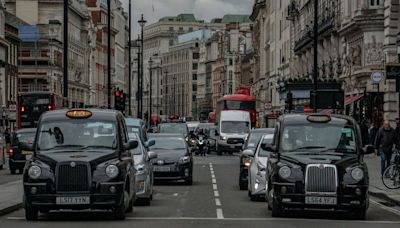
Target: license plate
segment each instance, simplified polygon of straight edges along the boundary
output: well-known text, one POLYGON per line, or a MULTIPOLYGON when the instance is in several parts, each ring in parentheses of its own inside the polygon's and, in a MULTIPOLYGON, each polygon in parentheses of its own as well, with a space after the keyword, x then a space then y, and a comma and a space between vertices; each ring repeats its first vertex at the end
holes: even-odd
POLYGON ((233 145, 231 145, 230 148, 233 149, 236 147, 233 145))
POLYGON ((32 154, 29 154, 25 156, 26 160, 31 160, 32 158, 32 154))
POLYGON ((153 171, 162 172, 170 172, 171 170, 171 168, 170 167, 160 166, 154 166, 153 169, 153 171))
POLYGON ((23 155, 28 155, 32 154, 32 151, 28 151, 22 150, 21 153, 23 155))
POLYGON ((90 197, 86 196, 81 196, 83 197, 56 197, 56 204, 59 205, 83 205, 90 204, 90 197))
POLYGON ((305 203, 307 204, 324 205, 336 205, 337 203, 337 198, 335 197, 305 197, 305 203))

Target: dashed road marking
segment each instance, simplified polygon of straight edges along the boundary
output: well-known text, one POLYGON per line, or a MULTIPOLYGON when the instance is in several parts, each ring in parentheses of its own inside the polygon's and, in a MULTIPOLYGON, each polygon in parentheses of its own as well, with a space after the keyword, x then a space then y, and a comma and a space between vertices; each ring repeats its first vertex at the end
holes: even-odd
POLYGON ((220 198, 219 200, 219 195, 217 183, 215 174, 213 168, 212 163, 209 163, 211 176, 214 193, 215 202, 217 209, 216 208, 217 219, 224 219, 223 212, 222 207, 221 209, 222 204, 220 198))
POLYGON ((219 198, 215 198, 216 207, 217 206, 221 206, 221 202, 219 198))
POLYGON ((217 209, 217 219, 224 219, 223 213, 222 209, 218 208, 217 209))
POLYGON ((219 192, 218 191, 214 191, 214 197, 219 197, 219 192))
POLYGON ((213 184, 213 189, 216 190, 218 189, 217 184, 213 184))

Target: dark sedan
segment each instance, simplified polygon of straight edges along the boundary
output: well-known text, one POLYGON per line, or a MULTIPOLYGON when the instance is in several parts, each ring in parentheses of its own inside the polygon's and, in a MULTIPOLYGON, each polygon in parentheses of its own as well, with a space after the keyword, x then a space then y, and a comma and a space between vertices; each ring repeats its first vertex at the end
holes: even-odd
POLYGON ((154 159, 153 161, 154 181, 172 181, 183 180, 187 185, 192 185, 193 175, 193 160, 192 155, 184 138, 182 134, 153 134, 148 137, 155 140, 155 144, 150 147, 151 151, 157 153, 157 159, 154 159))
POLYGON ((36 128, 28 128, 26 129, 20 129, 16 131, 12 134, 11 141, 11 146, 8 152, 9 156, 9 167, 11 174, 15 174, 17 169, 21 175, 22 174, 27 159, 29 159, 32 155, 32 151, 22 150, 20 147, 20 143, 24 143, 32 145, 34 141, 36 132, 36 128))

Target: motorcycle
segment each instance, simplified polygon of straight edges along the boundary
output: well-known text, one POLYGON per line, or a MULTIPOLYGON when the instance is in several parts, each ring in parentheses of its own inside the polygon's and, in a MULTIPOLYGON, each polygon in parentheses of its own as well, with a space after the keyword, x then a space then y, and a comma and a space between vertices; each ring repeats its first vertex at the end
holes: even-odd
POLYGON ((208 145, 207 147, 208 142, 206 138, 202 136, 199 136, 197 140, 197 148, 196 155, 204 155, 208 152, 207 151, 208 145))

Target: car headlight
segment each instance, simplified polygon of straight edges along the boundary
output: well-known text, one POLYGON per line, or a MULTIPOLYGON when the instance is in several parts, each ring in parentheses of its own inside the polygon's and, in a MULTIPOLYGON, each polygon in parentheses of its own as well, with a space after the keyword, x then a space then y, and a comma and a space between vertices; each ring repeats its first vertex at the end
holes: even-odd
POLYGON ((181 157, 179 160, 179 163, 184 164, 185 163, 189 163, 190 161, 190 157, 188 156, 183 156, 185 157, 181 157))
POLYGON ((145 170, 145 166, 142 164, 137 165, 135 166, 136 174, 139 175, 144 174, 145 170))
POLYGON ((352 178, 357 181, 359 181, 363 179, 364 177, 364 171, 360 168, 357 167, 357 168, 352 169, 351 174, 352 178))
POLYGON ((190 141, 189 140, 189 137, 185 137, 186 142, 190 141))
POLYGON ((40 167, 35 165, 33 166, 31 166, 28 171, 28 174, 31 179, 38 179, 41 175, 42 171, 40 167))
POLYGON ((117 166, 115 165, 109 165, 108 167, 107 165, 105 172, 106 170, 106 175, 111 178, 114 178, 118 176, 119 172, 119 170, 117 166))
POLYGON ((220 140, 225 140, 223 141, 227 140, 227 137, 226 136, 220 136, 220 140))
POLYGON ((193 140, 192 138, 191 142, 192 144, 196 144, 196 140, 193 140))
POLYGON ((249 167, 251 165, 252 159, 250 158, 244 158, 243 160, 243 164, 247 167, 249 167))
POLYGON ((280 168, 279 171, 279 175, 282 179, 286 179, 290 177, 291 175, 291 170, 288 166, 284 166, 280 168))

